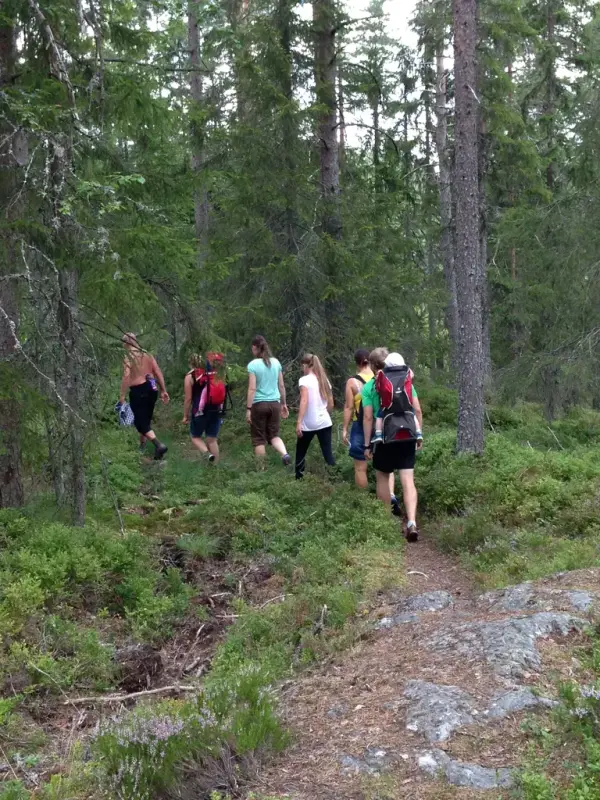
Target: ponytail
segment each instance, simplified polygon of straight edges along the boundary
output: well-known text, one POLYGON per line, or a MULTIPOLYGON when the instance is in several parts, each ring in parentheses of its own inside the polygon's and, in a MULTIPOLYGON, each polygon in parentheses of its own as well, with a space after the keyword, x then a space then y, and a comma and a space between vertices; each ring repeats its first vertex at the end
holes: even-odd
POLYGON ((329 405, 333 405, 333 397, 331 385, 325 370, 318 356, 313 354, 305 354, 301 361, 302 364, 308 366, 313 372, 318 382, 321 398, 329 405))
POLYGON ((257 348, 259 356, 263 361, 266 367, 270 369, 271 363, 271 353, 270 348, 265 338, 261 335, 258 335, 253 338, 252 342, 252 346, 257 348))

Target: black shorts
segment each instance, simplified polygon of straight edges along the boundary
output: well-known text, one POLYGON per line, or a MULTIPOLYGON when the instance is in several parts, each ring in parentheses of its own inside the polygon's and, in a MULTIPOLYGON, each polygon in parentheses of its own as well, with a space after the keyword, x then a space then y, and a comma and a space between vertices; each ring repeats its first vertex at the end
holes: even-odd
POLYGON ((130 387, 129 396, 129 401, 134 417, 134 423, 135 427, 140 434, 146 434, 152 429, 152 419, 154 410, 158 395, 158 391, 154 390, 148 381, 143 384, 130 387))
POLYGON ((397 470, 411 470, 415 468, 416 452, 416 442, 412 441, 402 442, 379 443, 375 448, 373 455, 373 466, 378 471, 389 474, 397 470))

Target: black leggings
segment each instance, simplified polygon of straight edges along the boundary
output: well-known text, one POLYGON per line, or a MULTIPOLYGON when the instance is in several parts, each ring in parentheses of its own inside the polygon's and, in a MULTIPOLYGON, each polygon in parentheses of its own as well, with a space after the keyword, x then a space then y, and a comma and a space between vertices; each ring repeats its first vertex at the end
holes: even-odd
POLYGON ((302 437, 297 438, 295 461, 296 479, 302 478, 304 473, 306 456, 311 443, 314 437, 318 437, 319 442, 323 456, 327 464, 331 466, 335 466, 335 458, 332 449, 332 426, 315 431, 303 431, 302 437))
POLYGON ((147 434, 152 428, 152 419, 158 393, 155 389, 154 391, 148 381, 143 384, 130 387, 129 398, 130 396, 130 404, 134 417, 134 424, 138 432, 143 435, 147 434))

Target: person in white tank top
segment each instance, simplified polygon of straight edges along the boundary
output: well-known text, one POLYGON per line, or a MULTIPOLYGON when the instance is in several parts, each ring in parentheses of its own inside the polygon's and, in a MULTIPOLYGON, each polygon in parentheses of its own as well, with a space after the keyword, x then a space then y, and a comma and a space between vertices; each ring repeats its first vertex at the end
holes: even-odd
POLYGON ((313 438, 317 435, 324 459, 328 465, 334 466, 336 462, 332 449, 332 421, 329 412, 333 407, 333 398, 331 385, 318 356, 311 354, 306 354, 301 361, 304 373, 303 377, 299 379, 300 397, 300 405, 296 428, 297 440, 295 466, 297 479, 302 478, 304 474, 306 455, 313 438))

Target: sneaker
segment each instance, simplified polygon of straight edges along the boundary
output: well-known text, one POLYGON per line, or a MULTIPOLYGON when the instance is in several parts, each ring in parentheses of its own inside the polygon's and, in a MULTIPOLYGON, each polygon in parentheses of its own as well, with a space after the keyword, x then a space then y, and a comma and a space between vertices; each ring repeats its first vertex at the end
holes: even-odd
POLYGON ((291 458, 289 454, 285 454, 282 458, 282 462, 285 467, 289 466, 291 463, 291 458))
POLYGON ((419 537, 419 532, 417 527, 415 523, 411 523, 411 524, 407 526, 406 533, 406 538, 408 542, 417 542, 419 537))
POLYGON ((397 517, 401 517, 403 516, 400 504, 397 498, 395 497, 391 499, 392 514, 397 517))
POLYGON ((209 453, 207 457, 209 463, 213 463, 215 460, 215 455, 211 453, 209 453))
POLYGON ((168 447, 166 445, 162 444, 157 447, 155 451, 154 460, 162 460, 162 459, 167 452, 168 451, 168 447))

